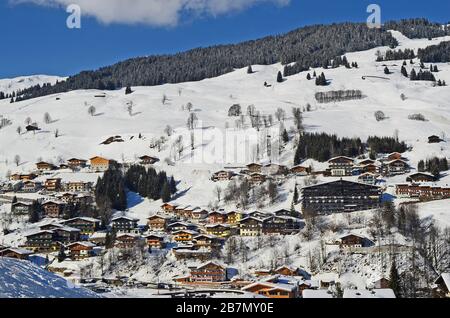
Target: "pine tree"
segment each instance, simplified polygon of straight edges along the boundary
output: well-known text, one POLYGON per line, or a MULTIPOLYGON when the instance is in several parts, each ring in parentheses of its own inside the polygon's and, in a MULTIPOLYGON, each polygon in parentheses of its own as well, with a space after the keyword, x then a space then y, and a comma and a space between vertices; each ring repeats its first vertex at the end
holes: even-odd
POLYGON ((402 66, 401 70, 401 74, 405 77, 408 77, 408 73, 405 66, 402 66))
POLYGON ((390 271, 389 286, 394 292, 397 298, 401 298, 401 292, 400 277, 397 269, 396 262, 395 257, 391 265, 390 271))
POLYGON ((170 191, 171 194, 175 194, 177 191, 177 189, 176 182, 173 176, 170 179, 169 183, 170 191))
POLYGON ((297 183, 294 188, 294 192, 293 201, 296 205, 297 204, 299 199, 299 195, 297 187, 297 183))
POLYGON ((384 74, 388 75, 391 74, 391 73, 388 67, 386 66, 384 70, 384 74))
POLYGON ((65 249, 63 244, 61 244, 60 247, 57 258, 59 263, 63 262, 66 258, 65 249))
POLYGON ((252 67, 250 64, 247 69, 247 74, 252 74, 253 72, 252 67))
POLYGON ((308 81, 311 80, 311 76, 309 72, 307 75, 307 79, 308 81))
POLYGON ((281 72, 279 70, 277 77, 277 81, 278 83, 282 83, 283 81, 283 77, 281 72))
POLYGON ((166 181, 163 186, 161 190, 161 194, 160 195, 163 202, 166 203, 170 201, 171 200, 171 196, 170 189, 168 182, 166 181))
POLYGON ((126 87, 125 94, 127 95, 132 93, 132 90, 130 86, 129 85, 126 87))
POLYGON ((415 81, 417 79, 417 75, 415 70, 413 69, 412 68, 410 75, 410 77, 411 81, 415 81))

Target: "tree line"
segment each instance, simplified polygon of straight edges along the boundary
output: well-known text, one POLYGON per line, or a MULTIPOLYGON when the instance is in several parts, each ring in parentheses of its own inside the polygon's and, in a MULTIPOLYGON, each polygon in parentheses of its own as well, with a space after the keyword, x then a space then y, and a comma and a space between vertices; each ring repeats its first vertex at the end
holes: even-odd
POLYGON ((384 137, 372 136, 368 138, 367 142, 363 142, 360 138, 340 138, 335 135, 331 135, 324 133, 304 133, 299 139, 297 148, 294 160, 294 164, 299 164, 305 159, 314 159, 321 162, 325 162, 334 157, 341 156, 356 157, 365 153, 370 150, 372 158, 379 153, 404 152, 407 150, 407 146, 405 142, 401 142, 395 137, 384 137))
MULTIPOLYGON (((282 35, 271 36, 256 40, 230 45, 219 45, 206 48, 198 48, 185 52, 172 55, 157 55, 145 57, 134 58, 106 67, 93 71, 84 71, 52 86, 42 86, 38 85, 24 90, 21 94, 22 98, 26 99, 78 89, 90 89, 111 90, 127 86, 150 86, 191 81, 197 81, 222 75, 235 69, 257 64, 262 65, 268 65, 280 62, 284 65, 295 63, 295 67, 286 69, 285 74, 290 75, 295 74, 304 70, 323 66, 333 60, 335 66, 340 63, 338 58, 348 52, 367 50, 379 46, 394 46, 398 44, 394 37, 384 29, 370 29, 363 23, 342 23, 340 24, 307 26, 282 35)), ((342 63, 348 64, 342 57, 342 63)))

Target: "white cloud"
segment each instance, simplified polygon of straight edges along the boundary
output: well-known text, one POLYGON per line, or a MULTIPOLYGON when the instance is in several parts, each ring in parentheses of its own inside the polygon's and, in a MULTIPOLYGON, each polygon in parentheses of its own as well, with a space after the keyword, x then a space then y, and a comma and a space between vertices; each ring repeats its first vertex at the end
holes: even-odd
POLYGON ((10 0, 12 4, 29 3, 41 5, 61 7, 65 7, 71 4, 76 4, 80 6, 83 14, 95 17, 101 22, 107 24, 115 23, 132 24, 141 23, 156 26, 176 26, 182 15, 185 14, 200 16, 204 15, 215 16, 236 12, 247 9, 255 5, 263 3, 273 3, 280 6, 284 6, 289 4, 291 0, 10 0))

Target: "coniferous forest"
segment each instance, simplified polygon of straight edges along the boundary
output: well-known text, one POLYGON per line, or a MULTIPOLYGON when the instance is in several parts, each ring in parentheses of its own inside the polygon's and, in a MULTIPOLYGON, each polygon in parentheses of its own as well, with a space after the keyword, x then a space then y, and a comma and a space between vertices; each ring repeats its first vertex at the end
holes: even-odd
POLYGON ((370 154, 385 154, 395 152, 405 152, 408 148, 405 142, 400 141, 394 137, 384 137, 372 136, 368 138, 367 142, 363 142, 360 138, 340 138, 335 135, 331 135, 324 133, 305 133, 300 137, 294 160, 294 164, 300 164, 305 158, 311 158, 321 162, 325 162, 334 157, 339 156, 357 157, 358 156, 364 154, 370 150, 370 154))

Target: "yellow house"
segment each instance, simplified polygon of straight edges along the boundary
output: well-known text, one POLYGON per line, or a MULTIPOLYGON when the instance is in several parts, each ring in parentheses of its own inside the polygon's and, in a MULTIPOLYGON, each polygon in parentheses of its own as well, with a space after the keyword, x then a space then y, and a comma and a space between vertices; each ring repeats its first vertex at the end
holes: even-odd
POLYGON ((209 235, 214 235, 218 237, 225 238, 230 236, 231 234, 231 229, 229 225, 217 224, 211 224, 213 225, 208 225, 205 227, 206 231, 209 235))
POLYGON ((242 217, 242 214, 236 211, 231 211, 227 213, 227 223, 230 225, 235 225, 239 224, 240 221, 242 217))
POLYGON ((194 237, 198 235, 198 232, 193 231, 189 230, 181 230, 173 233, 173 240, 180 243, 189 242, 191 242, 192 241, 194 237))

